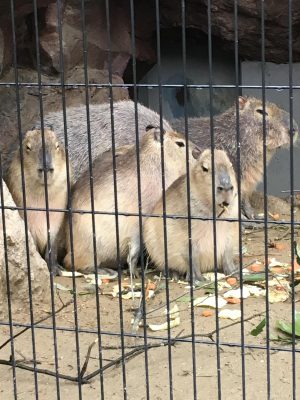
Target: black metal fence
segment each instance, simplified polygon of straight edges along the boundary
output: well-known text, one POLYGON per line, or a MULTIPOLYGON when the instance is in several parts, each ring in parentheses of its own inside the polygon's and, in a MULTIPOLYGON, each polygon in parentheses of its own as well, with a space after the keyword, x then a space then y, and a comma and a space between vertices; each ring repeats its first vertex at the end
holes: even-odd
MULTIPOLYGON (((87 1, 80 1, 84 79, 81 83, 66 83, 65 72, 62 1, 56 0, 56 9, 60 56, 59 84, 43 81, 40 41, 39 1, 33 0, 33 12, 37 82, 20 82, 17 31, 15 16, 17 2, 10 0, 6 10, 10 17, 14 78, 13 82, 1 80, 0 85, 8 90, 14 89, 20 154, 23 207, 16 205, 15 210, 23 210, 28 286, 29 320, 15 322, 13 303, 16 296, 11 287, 10 275, 12 266, 9 262, 6 229, 6 211, 13 208, 5 205, 3 187, 1 182, 1 203, 4 251, 3 265, 5 270, 8 314, 0 323, 4 333, 0 349, 3 354, 0 361, 2 374, 6 379, 0 385, 5 398, 68 398, 70 392, 72 398, 176 399, 183 398, 199 399, 230 398, 297 398, 298 384, 296 364, 298 327, 296 310, 297 298, 296 290, 297 274, 293 267, 289 276, 291 289, 287 301, 271 311, 269 299, 269 280, 281 279, 272 275, 268 267, 264 271, 265 298, 261 297, 255 300, 254 312, 249 315, 248 300, 243 298, 244 269, 253 263, 253 259, 245 258, 243 251, 244 232, 241 193, 240 111, 238 99, 243 89, 260 89, 262 102, 264 219, 255 218, 251 229, 263 228, 261 261, 269 265, 271 227, 289 227, 284 236, 290 240, 285 261, 293 266, 296 258, 295 245, 297 224, 294 219, 294 142, 290 140, 289 148, 290 170, 290 220, 273 219, 268 212, 267 136, 266 103, 268 90, 285 90, 289 92, 289 125, 293 131, 293 93, 298 87, 293 84, 293 1, 287 1, 289 71, 288 84, 266 85, 266 8, 273 6, 261 1, 257 6, 260 16, 260 45, 261 85, 243 85, 241 81, 241 60, 239 52, 239 1, 232 3, 232 16, 234 32, 233 56, 235 71, 235 84, 214 84, 212 13, 214 2, 206 1, 207 17, 206 23, 208 58, 208 82, 187 83, 187 36, 186 15, 191 2, 180 0, 176 6, 180 12, 181 52, 184 81, 174 84, 163 84, 161 76, 161 31, 160 0, 153 1, 156 23, 153 38, 157 62, 157 81, 147 84, 138 82, 135 26, 137 22, 135 12, 136 3, 132 0, 127 3, 130 16, 132 68, 132 81, 123 84, 113 83, 111 30, 113 23, 110 13, 112 2, 105 0, 107 46, 107 66, 109 83, 89 82, 86 7, 87 1), (74 271, 73 217, 74 213, 90 213, 92 221, 92 245, 94 249, 94 267, 98 265, 96 252, 97 238, 95 217, 102 213, 94 205, 94 180, 90 118, 90 89, 108 90, 111 115, 112 170, 115 208, 116 247, 119 294, 111 301, 104 295, 105 285, 98 285, 99 277, 95 267, 95 292, 86 295, 94 305, 89 317, 94 320, 92 326, 84 316, 84 300, 73 272, 68 299, 55 283, 63 279, 49 274, 51 297, 51 313, 38 318, 35 313, 40 306, 33 303, 28 215, 34 209, 26 207, 26 188, 24 170, 23 128, 20 93, 23 88, 37 88, 42 139, 44 169, 46 161, 43 89, 60 88, 64 130, 64 145, 66 157, 66 175, 68 203, 65 209, 51 209, 48 199, 47 173, 44 173, 46 206, 37 209, 45 212, 47 220, 48 261, 52 270, 50 212, 64 213, 66 224, 69 228, 72 271, 74 271), (187 201, 189 264, 190 280, 187 288, 170 280, 170 266, 168 262, 167 220, 180 217, 167 214, 164 162, 165 150, 163 144, 164 91, 172 88, 181 89, 183 94, 185 137, 189 138, 189 123, 187 104, 189 92, 198 89, 207 90, 209 94, 211 149, 215 148, 215 118, 213 114, 214 89, 229 89, 235 92, 236 118, 238 217, 238 275, 241 291, 240 303, 234 307, 242 312, 238 321, 226 323, 219 318, 219 282, 216 266, 218 262, 215 193, 212 189, 213 205, 212 215, 208 218, 213 224, 214 271, 215 281, 196 286, 193 276, 192 222, 196 217, 191 214, 189 146, 186 147, 187 201), (128 214, 139 218, 139 245, 143 249, 143 223, 148 214, 143 211, 139 148, 141 127, 138 118, 139 89, 157 90, 161 137, 161 161, 165 271, 156 285, 156 305, 147 300, 148 280, 148 262, 144 253, 140 256, 141 277, 140 281, 141 297, 139 301, 133 299, 129 306, 120 294, 124 289, 124 264, 121 259, 119 231, 120 217, 118 199, 117 159, 115 142, 113 89, 122 87, 129 89, 135 105, 135 134, 137 169, 138 213, 128 214), (89 174, 88 183, 91 208, 87 211, 72 209, 72 183, 69 158, 69 134, 67 118, 66 90, 85 91, 86 127, 86 143, 89 154, 89 174), (211 319, 205 319, 194 304, 200 290, 204 291, 207 287, 216 294, 216 308, 211 319), (292 325, 290 335, 274 339, 275 315, 280 319, 283 312, 292 325), (166 333, 149 331, 152 315, 166 308, 166 333), (281 378, 273 374, 278 367, 278 355, 284 354, 288 374, 283 391, 274 384, 281 378), (170 311, 176 302, 184 309, 186 321, 174 330, 170 311), (42 363, 41 358, 41 332, 52 333, 50 349, 42 363), (250 335, 252 319, 252 329, 263 320, 260 336, 250 335), (18 341, 26 335, 21 348, 31 359, 20 358, 18 341), (206 373, 206 366, 212 370, 206 357, 208 353, 214 360, 214 372, 206 373), (62 358, 71 358, 71 368, 61 362, 62 358), (221 336, 228 329, 233 338, 221 336), (165 377, 159 382, 155 369, 165 377), (253 389, 259 380, 260 393, 253 389), (87 391, 97 379, 95 390, 87 391), (62 312, 70 319, 59 319, 62 312), (259 357, 266 357, 262 368, 259 357), (137 355, 143 359, 136 367, 137 355), (237 369, 228 367, 230 363, 235 363, 237 369), (67 342, 74 344, 75 349, 71 349, 67 342), (65 384, 71 380, 72 389, 65 384), (166 376, 159 368, 166 368, 166 376), (131 324, 131 318, 135 324, 135 330, 131 324), (179 302, 188 297, 188 302, 179 302)), ((214 151, 212 152, 212 186, 215 186, 214 151)))

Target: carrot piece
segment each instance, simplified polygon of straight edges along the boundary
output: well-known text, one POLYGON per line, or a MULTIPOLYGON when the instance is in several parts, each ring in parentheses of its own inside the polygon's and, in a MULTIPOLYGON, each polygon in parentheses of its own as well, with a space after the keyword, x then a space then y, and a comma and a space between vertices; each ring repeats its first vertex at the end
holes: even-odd
MULTIPOLYGON (((294 271, 296 271, 300 269, 300 266, 297 262, 297 260, 294 260, 294 266, 293 267, 294 271)), ((291 265, 290 267, 289 265, 288 270, 291 271, 292 269, 291 265)))
POLYGON ((286 249, 286 245, 283 243, 275 243, 274 248, 277 250, 281 251, 286 249))
POLYGON ((285 272, 284 268, 278 266, 276 267, 277 266, 273 267, 272 266, 271 271, 276 274, 281 274, 285 272))
POLYGON ((227 303, 232 304, 238 304, 242 301, 238 298, 228 298, 226 299, 227 303))
POLYGON ((202 316, 207 317, 209 317, 213 315, 213 311, 208 309, 207 310, 203 310, 202 315, 202 316))
POLYGON ((255 263, 250 266, 250 270, 253 272, 262 272, 264 270, 264 266, 261 264, 257 264, 255 263))
POLYGON ((227 283, 232 286, 236 285, 237 281, 237 279, 233 277, 229 277, 231 278, 227 278, 227 283))

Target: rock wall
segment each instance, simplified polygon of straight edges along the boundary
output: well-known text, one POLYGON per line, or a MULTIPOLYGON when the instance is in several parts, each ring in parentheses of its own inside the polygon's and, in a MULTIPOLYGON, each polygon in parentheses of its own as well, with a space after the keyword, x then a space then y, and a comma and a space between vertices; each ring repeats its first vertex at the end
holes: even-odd
MULTIPOLYGON (((132 54, 130 3, 126 0, 109 0, 111 57, 113 73, 121 77, 132 54)), ((109 43, 105 2, 85 1, 85 16, 84 21, 86 28, 87 60, 89 67, 106 70, 108 61, 107 54, 109 43)), ((60 70, 59 35, 57 4, 56 0, 37 0, 38 9, 41 67, 46 73, 54 73, 60 70)), ((274 62, 288 62, 288 2, 264 1, 265 10, 266 60, 274 62)), ((60 0, 65 69, 67 71, 83 63, 83 44, 81 3, 75 0, 60 0)), ((238 12, 239 53, 242 58, 253 60, 261 60, 261 2, 254 0, 239 0, 238 12)), ((35 46, 35 27, 32 0, 16 0, 14 9, 19 65, 35 66, 36 61, 35 46)), ((155 1, 139 0, 134 8, 136 53, 137 59, 151 63, 155 62, 155 1)), ((227 0, 212 0, 211 7, 212 34, 222 39, 226 48, 234 49, 234 2, 227 0)), ((12 37, 10 0, 2 0, 0 6, 0 72, 4 73, 12 63, 12 37)), ((186 0, 186 27, 208 33, 207 17, 207 0, 186 0)), ((170 0, 160 0, 160 25, 162 29, 182 26, 181 3, 170 0)), ((300 61, 300 0, 294 0, 292 14, 293 42, 293 61, 300 61)))
MULTIPOLYGON (((0 148, 2 152, 2 160, 5 164, 8 155, 11 143, 15 140, 19 132, 18 119, 18 112, 16 92, 14 87, 8 88, 4 86, 0 86, 0 148)), ((29 87, 20 86, 19 90, 21 125, 21 131, 23 132, 31 128, 35 122, 40 118, 40 97, 38 87, 29 87)), ((41 92, 41 96, 43 105, 43 113, 45 114, 51 111, 56 111, 62 109, 62 91, 60 87, 44 87, 41 92)), ((65 98, 67 106, 74 106, 80 104, 85 104, 86 94, 85 87, 80 87, 65 90, 65 98)), ((88 90, 90 104, 109 101, 110 93, 108 88, 101 88, 93 87, 88 90)), ((93 68, 89 68, 89 83, 109 83, 108 71, 104 70, 98 70, 93 68)), ((83 69, 80 65, 67 72, 66 77, 66 82, 71 82, 75 84, 84 82, 84 73, 83 69)), ((37 76, 36 71, 29 69, 19 69, 19 83, 32 82, 37 83, 37 76)), ((126 89, 116 87, 112 89, 114 101, 128 98, 128 94, 126 89)), ((59 85, 60 81, 57 77, 42 74, 42 82, 59 85)), ((0 81, 1 82, 10 82, 14 81, 14 70, 10 69, 0 81)), ((113 82, 118 84, 123 83, 122 78, 114 75, 113 82)))
MULTIPOLYGON (((7 280, 9 280, 12 306, 15 311, 21 310, 25 315, 29 310, 29 298, 28 271, 25 234, 24 223, 17 210, 11 210, 5 209, 5 228, 7 248, 8 274, 7 275, 6 267, 3 226, 2 211, 0 222, 0 319, 7 318, 8 309, 7 296, 7 280)), ((31 284, 31 294, 34 305, 41 305, 46 306, 50 304, 50 281, 48 267, 37 251, 30 233, 28 242, 31 274, 30 278, 31 284)), ((3 182, 4 199, 3 204, 7 207, 15 207, 13 200, 4 182, 3 182)))

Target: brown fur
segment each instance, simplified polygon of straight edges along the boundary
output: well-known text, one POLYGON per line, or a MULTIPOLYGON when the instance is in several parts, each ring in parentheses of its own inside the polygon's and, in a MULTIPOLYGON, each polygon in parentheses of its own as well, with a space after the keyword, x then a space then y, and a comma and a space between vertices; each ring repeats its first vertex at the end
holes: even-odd
MULTIPOLYGON (((26 196, 26 208, 46 208, 45 193, 44 173, 37 170, 43 168, 43 164, 41 164, 42 138, 41 131, 36 129, 26 132, 22 142, 26 196)), ((50 209, 59 208, 66 209, 67 201, 66 160, 63 146, 59 143, 55 133, 49 129, 45 129, 44 133, 45 141, 45 150, 51 155, 52 159, 53 172, 47 172, 47 178, 48 200, 50 209)), ((38 250, 44 257, 47 244, 47 223, 45 211, 37 211, 27 210, 27 216, 28 226, 35 242, 38 250)), ((7 179, 7 185, 17 206, 24 208, 22 192, 21 164, 19 147, 13 154, 11 163, 8 168, 7 179)), ((50 226, 51 231, 50 235, 53 246, 57 235, 62 224, 64 216, 64 212, 49 212, 50 226)), ((23 216, 24 212, 20 210, 20 214, 23 216)), ((53 257, 52 262, 57 262, 53 257)))
MULTIPOLYGON (((246 215, 252 218, 252 212, 248 198, 259 182, 263 177, 263 105, 260 99, 249 97, 239 97, 239 122, 240 144, 240 160, 241 182, 242 199, 249 208, 249 212, 245 211, 246 215)), ((266 128, 267 163, 271 160, 277 149, 290 143, 290 114, 273 103, 266 102, 265 109, 267 114, 265 118, 266 128)), ((237 129, 236 104, 225 112, 213 118, 215 147, 226 151, 237 173, 238 169, 237 160, 237 129)), ((210 148, 211 144, 211 129, 210 118, 189 118, 188 123, 189 138, 196 144, 203 148, 210 148)), ((179 131, 184 132, 184 121, 180 120, 176 120, 171 124, 179 131)), ((296 139, 298 134, 298 126, 295 120, 293 124, 295 131, 294 139, 296 139)))
MULTIPOLYGON (((141 138, 139 151, 140 157, 141 201, 143 213, 149 213, 162 194, 161 149, 159 129, 151 129, 141 138)), ((135 144, 117 151, 117 179, 118 213, 138 213, 138 196, 136 150, 135 144)), ((73 229, 74 259, 75 269, 86 272, 94 270, 93 243, 92 238, 92 218, 90 214, 73 213, 73 229)), ((107 151, 104 157, 97 158, 93 165, 94 199, 95 210, 107 212, 115 212, 114 189, 112 167, 112 158, 107 151)), ((117 268, 116 262, 117 258, 116 236, 115 215, 95 215, 97 244, 97 264, 105 267, 117 268)), ((165 174, 165 183, 166 189, 180 176, 186 172, 186 143, 184 137, 180 134, 171 131, 164 133, 165 174)), ((134 274, 140 248, 139 229, 139 221, 137 216, 119 216, 120 259, 123 264, 127 259, 134 274)), ((72 204, 72 209, 91 210, 88 173, 85 173, 77 182, 74 187, 74 194, 72 204)), ((64 261, 66 268, 71 268, 69 235, 67 231, 67 249, 68 253, 64 261)), ((195 148, 193 144, 189 142, 190 157, 191 163, 193 159, 192 153, 195 148)))
MULTIPOLYGON (((170 270, 183 274, 189 272, 189 254, 187 208, 187 176, 182 176, 169 188, 166 194, 166 209, 167 215, 183 216, 187 219, 167 219, 167 235, 168 265, 170 270)), ((215 150, 215 184, 216 216, 222 218, 237 218, 238 212, 237 184, 233 168, 225 152, 220 150, 215 150), (229 191, 218 192, 217 188, 220 184, 221 173, 229 177, 233 188, 229 191), (225 213, 221 205, 225 200, 229 205, 225 213)), ((213 218, 211 155, 211 151, 207 149, 201 155, 195 167, 191 170, 190 183, 191 217, 213 218), (207 171, 202 169, 203 165, 207 171)), ((202 273, 214 270, 213 220, 200 220, 192 219, 192 267, 195 277, 200 278, 202 273)), ((225 273, 230 273, 234 271, 233 253, 237 238, 237 222, 216 221, 217 256, 218 268, 224 267, 225 273)), ((149 217, 144 226, 144 240, 148 253, 158 269, 164 271, 165 264, 163 222, 162 218, 149 217)), ((153 214, 162 214, 162 200, 160 200, 153 210, 153 214)))
MULTIPOLYGON (((270 195, 267 195, 267 202, 268 212, 272 214, 279 214, 280 219, 290 219, 291 211, 291 207, 290 196, 285 199, 270 195)), ((254 191, 250 197, 250 201, 251 205, 255 211, 256 214, 264 214, 264 194, 261 192, 254 191)), ((295 217, 298 221, 299 217, 298 215, 299 213, 299 200, 296 195, 294 201, 294 207, 295 217)), ((271 215, 269 215, 269 219, 273 219, 271 215)))

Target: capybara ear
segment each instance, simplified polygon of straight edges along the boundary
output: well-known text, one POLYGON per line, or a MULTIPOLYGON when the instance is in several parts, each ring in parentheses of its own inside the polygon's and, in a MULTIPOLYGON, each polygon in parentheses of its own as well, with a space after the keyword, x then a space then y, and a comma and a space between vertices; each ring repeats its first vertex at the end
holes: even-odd
MULTIPOLYGON (((155 127, 154 130, 154 138, 155 140, 160 142, 161 140, 161 131, 160 127, 155 127)), ((162 135, 166 134, 165 133, 165 131, 163 128, 162 130, 162 135)))
POLYGON ((157 127, 150 124, 151 125, 147 125, 145 129, 146 131, 147 132, 152 129, 158 128, 157 127))
POLYGON ((193 158, 197 160, 198 158, 199 160, 200 154, 201 156, 203 150, 196 146, 192 151, 192 154, 193 158))
MULTIPOLYGON (((29 129, 30 131, 37 130, 42 130, 41 127, 42 126, 35 125, 33 126, 29 129)), ((47 129, 53 131, 53 125, 51 124, 44 124, 44 130, 47 129)))
POLYGON ((244 109, 248 99, 247 98, 246 96, 239 96, 239 107, 242 111, 244 109))

